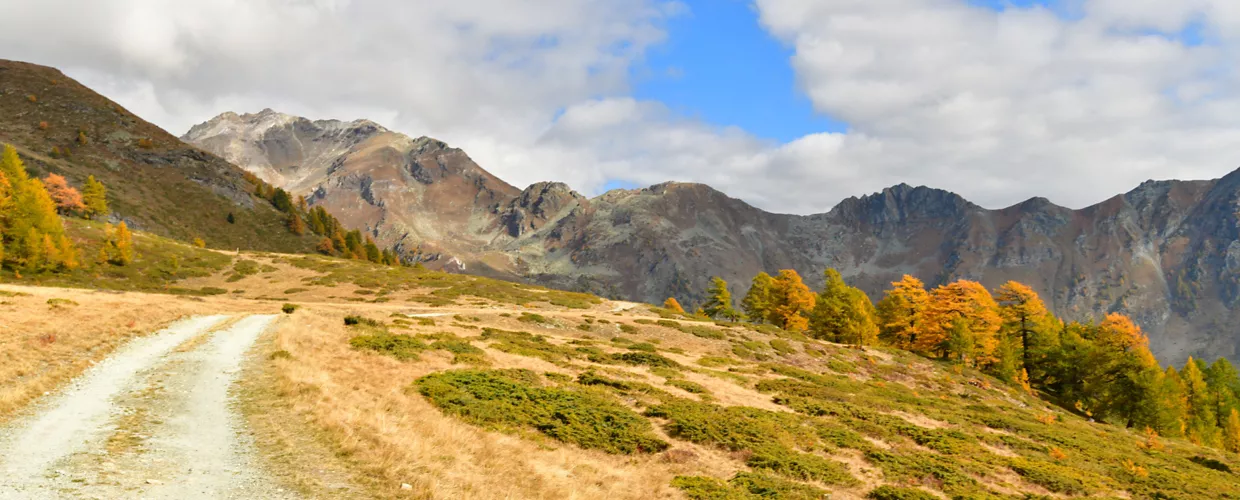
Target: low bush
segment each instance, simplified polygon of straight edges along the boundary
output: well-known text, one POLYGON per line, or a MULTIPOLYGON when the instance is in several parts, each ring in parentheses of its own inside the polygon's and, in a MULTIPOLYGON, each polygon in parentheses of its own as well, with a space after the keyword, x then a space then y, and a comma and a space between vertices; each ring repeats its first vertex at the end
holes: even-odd
POLYGON ((428 349, 426 344, 413 336, 402 334, 393 334, 385 332, 375 333, 376 334, 360 335, 350 339, 350 344, 353 348, 361 350, 370 350, 389 355, 401 360, 415 360, 419 358, 419 353, 428 349))
POLYGON ((872 490, 867 494, 867 498, 874 500, 937 500, 939 497, 922 490, 910 488, 885 485, 872 490))
POLYGON ((284 304, 282 307, 282 312, 286 314, 292 314, 302 306, 291 304, 284 304))
POLYGON ((583 447, 615 454, 652 453, 664 450, 669 446, 654 435, 651 423, 606 394, 582 388, 570 389, 542 386, 538 375, 527 370, 453 370, 424 376, 415 383, 419 392, 441 410, 471 423, 491 428, 526 428, 536 430, 555 439, 583 447))
POLYGON ((356 326, 358 325, 374 327, 381 327, 381 322, 358 315, 349 315, 344 318, 344 324, 347 326, 356 326))

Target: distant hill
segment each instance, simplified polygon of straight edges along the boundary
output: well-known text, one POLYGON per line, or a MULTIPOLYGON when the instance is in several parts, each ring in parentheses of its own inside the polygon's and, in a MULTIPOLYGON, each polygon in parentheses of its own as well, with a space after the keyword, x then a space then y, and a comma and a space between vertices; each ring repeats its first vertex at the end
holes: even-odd
POLYGON ((326 204, 348 224, 370 228, 379 239, 433 265, 656 303, 671 295, 690 305, 699 302, 712 274, 728 279, 739 297, 757 272, 796 268, 813 285, 821 285, 823 268, 834 267, 877 300, 890 283, 907 272, 933 286, 961 278, 977 280, 992 288, 1012 279, 1032 285, 1062 317, 1085 320, 1116 311, 1132 316, 1150 333, 1153 350, 1164 362, 1181 363, 1191 354, 1240 360, 1240 268, 1240 171, 1211 181, 1152 181, 1091 207, 1073 211, 1038 197, 1001 210, 984 209, 950 192, 901 184, 868 196, 844 200, 828 213, 806 216, 768 213, 701 184, 666 183, 638 190, 615 190, 589 200, 561 183, 539 183, 520 191, 486 172, 461 151, 429 138, 410 139, 368 121, 312 121, 267 110, 250 116, 227 113, 194 128, 183 139, 225 157, 271 181, 326 204))
POLYGON ((251 196, 252 186, 243 180, 243 170, 214 155, 187 144, 54 69, 27 63, 0 60, 0 143, 14 144, 32 175, 61 174, 78 188, 90 174, 107 184, 113 219, 122 219, 136 229, 187 241, 198 236, 214 247, 298 252, 312 250, 316 238, 294 236, 285 229, 286 217, 262 200, 251 196), (233 223, 228 222, 228 214, 234 214, 233 223))

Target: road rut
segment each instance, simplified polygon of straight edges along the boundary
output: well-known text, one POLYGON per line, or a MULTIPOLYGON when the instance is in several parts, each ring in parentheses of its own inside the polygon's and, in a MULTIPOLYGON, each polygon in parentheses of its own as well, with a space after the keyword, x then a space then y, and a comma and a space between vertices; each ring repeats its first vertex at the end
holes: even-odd
POLYGON ((277 317, 266 315, 247 316, 229 324, 227 316, 208 316, 181 321, 155 334, 132 341, 61 390, 39 402, 5 428, 0 428, 0 498, 292 498, 259 468, 253 442, 232 402, 230 392, 240 373, 245 354, 277 317))

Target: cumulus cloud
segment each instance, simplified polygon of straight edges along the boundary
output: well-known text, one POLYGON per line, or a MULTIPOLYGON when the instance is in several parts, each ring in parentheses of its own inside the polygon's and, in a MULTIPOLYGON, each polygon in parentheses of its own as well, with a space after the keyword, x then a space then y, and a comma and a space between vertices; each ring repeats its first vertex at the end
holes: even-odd
POLYGON ((252 111, 267 107, 310 117, 370 118, 412 135, 433 135, 465 149, 486 168, 519 186, 540 180, 562 180, 590 194, 614 178, 647 184, 670 180, 705 182, 766 209, 804 213, 826 210, 843 198, 903 182, 951 189, 987 207, 1006 206, 1037 195, 1074 208, 1097 202, 1150 178, 1212 178, 1240 166, 1240 98, 1235 63, 1240 40, 1240 5, 1231 0, 1138 1, 1130 0, 1071 0, 1070 16, 1044 8, 1011 8, 998 12, 955 0, 754 0, 761 25, 789 46, 800 86, 818 111, 848 123, 848 132, 811 134, 783 145, 763 140, 743 130, 681 118, 660 103, 629 98, 630 76, 647 49, 666 38, 663 22, 686 8, 673 0, 186 0, 0 1, 11 22, 0 33, 4 56, 55 65, 176 134, 225 110, 252 111))

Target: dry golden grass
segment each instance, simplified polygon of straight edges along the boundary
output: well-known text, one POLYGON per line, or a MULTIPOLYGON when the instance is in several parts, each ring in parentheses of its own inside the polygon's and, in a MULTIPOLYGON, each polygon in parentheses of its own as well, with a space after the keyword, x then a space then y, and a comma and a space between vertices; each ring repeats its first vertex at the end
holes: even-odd
POLYGON ((158 295, 5 285, 0 289, 0 327, 0 421, 7 420, 17 410, 76 376, 132 337, 153 332, 180 318, 193 315, 252 310, 259 304, 158 295), (78 305, 48 306, 49 299, 67 299, 78 305))
MULTIPOLYGON (((292 358, 276 360, 278 392, 290 399, 293 410, 324 431, 347 460, 369 477, 369 493, 381 497, 456 498, 650 498, 679 497, 679 492, 670 486, 670 480, 678 474, 709 474, 724 477, 738 470, 736 462, 715 451, 680 444, 673 452, 643 456, 613 456, 531 436, 516 436, 483 430, 447 416, 410 390, 411 383, 420 376, 452 367, 445 356, 424 355, 422 361, 409 363, 349 348, 350 334, 340 321, 346 311, 357 310, 357 305, 300 312, 277 331, 274 349, 287 351, 292 358), (412 485, 413 490, 401 490, 401 483, 412 485)), ((550 371, 556 367, 522 357, 487 352, 497 366, 519 366, 550 371)))

